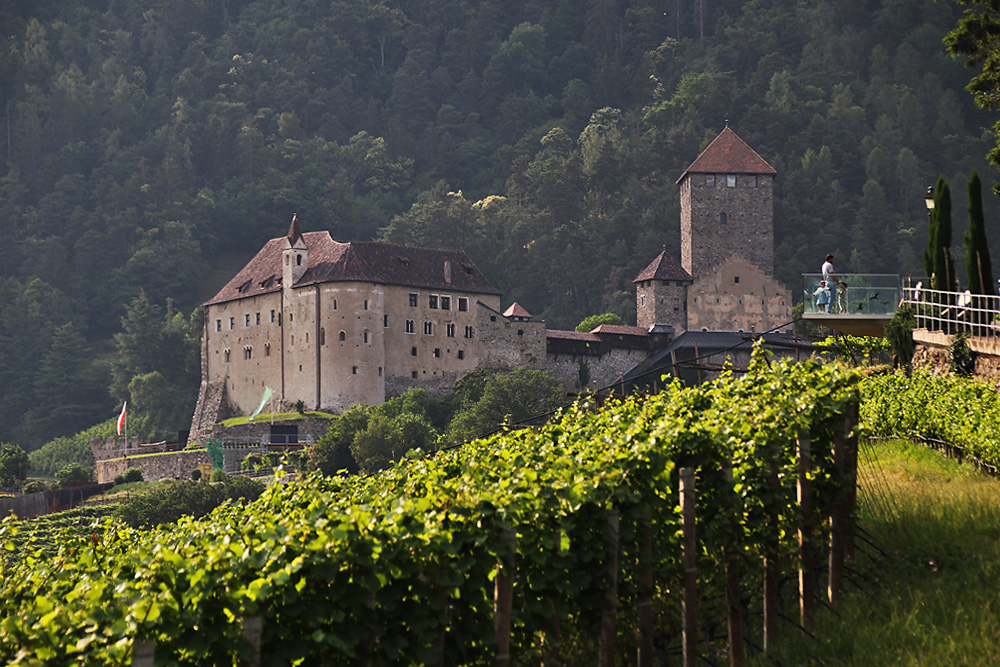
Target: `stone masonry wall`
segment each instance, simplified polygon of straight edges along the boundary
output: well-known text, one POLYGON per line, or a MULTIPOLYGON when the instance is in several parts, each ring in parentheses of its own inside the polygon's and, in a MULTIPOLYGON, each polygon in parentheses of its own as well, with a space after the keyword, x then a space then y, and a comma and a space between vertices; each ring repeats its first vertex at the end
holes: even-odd
POLYGON ((618 381, 622 374, 629 371, 648 356, 649 350, 619 349, 612 350, 601 356, 562 354, 547 354, 545 370, 559 380, 567 393, 577 392, 582 389, 579 385, 580 362, 586 362, 589 369, 589 374, 592 384, 595 380, 601 389, 618 381))
POLYGON ((143 473, 144 481, 154 481, 166 479, 189 479, 193 470, 211 462, 205 450, 182 451, 126 456, 95 461, 95 472, 98 483, 111 483, 117 475, 122 474, 129 468, 139 468, 143 473))

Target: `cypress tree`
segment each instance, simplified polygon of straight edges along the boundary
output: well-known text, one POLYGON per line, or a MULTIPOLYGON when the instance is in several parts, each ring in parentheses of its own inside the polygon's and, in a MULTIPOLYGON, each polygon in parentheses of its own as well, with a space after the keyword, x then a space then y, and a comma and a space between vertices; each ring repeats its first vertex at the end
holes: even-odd
MULTIPOLYGON (((924 266, 925 275, 930 278, 934 273, 934 262, 936 243, 936 233, 937 229, 936 220, 935 209, 930 209, 929 215, 927 242, 923 252, 924 266)), ((928 194, 933 195, 935 188, 932 186, 928 188, 928 194)))
POLYGON ((955 280, 954 264, 950 251, 952 236, 951 206, 950 189, 943 177, 939 177, 935 189, 933 218, 934 218, 934 252, 933 271, 936 278, 935 289, 947 291, 955 290, 955 280))
POLYGON ((968 203, 969 225, 964 238, 966 250, 966 264, 969 288, 972 293, 985 295, 994 293, 992 288, 994 284, 982 206, 981 183, 977 173, 973 172, 968 183, 968 203))

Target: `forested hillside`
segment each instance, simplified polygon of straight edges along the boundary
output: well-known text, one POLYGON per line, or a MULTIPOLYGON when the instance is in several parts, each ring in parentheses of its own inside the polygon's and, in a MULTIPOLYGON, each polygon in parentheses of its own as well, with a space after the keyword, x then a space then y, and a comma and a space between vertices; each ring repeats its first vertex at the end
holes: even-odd
MULTIPOLYGON (((555 326, 571 328, 586 315, 611 310, 634 322, 631 281, 664 245, 677 255, 679 204, 674 180, 727 123, 776 168, 776 275, 797 293, 799 272, 817 270, 826 252, 836 253, 840 271, 920 273, 926 223, 922 194, 940 173, 953 183, 957 239, 964 228, 964 182, 975 168, 990 187, 995 177, 985 163, 991 122, 963 89, 972 74, 946 55, 941 40, 960 15, 950 3, 928 0, 440 0, 2 0, 0 12, 0 439, 31 447, 110 417, 126 397, 159 432, 185 427, 197 390, 198 306, 267 239, 284 234, 294 211, 305 230, 329 229, 337 240, 373 239, 466 249, 504 295, 555 326)), ((996 204, 989 198, 988 233, 997 241, 996 204)))

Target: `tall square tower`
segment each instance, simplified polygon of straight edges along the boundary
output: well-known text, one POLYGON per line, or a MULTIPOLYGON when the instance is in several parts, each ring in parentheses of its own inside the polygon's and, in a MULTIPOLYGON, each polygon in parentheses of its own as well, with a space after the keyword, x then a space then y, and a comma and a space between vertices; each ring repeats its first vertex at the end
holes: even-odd
POLYGON ((706 275, 734 255, 742 256, 768 276, 773 275, 773 182, 776 171, 727 126, 681 175, 677 182, 680 189, 681 217, 681 266, 694 278, 706 275))

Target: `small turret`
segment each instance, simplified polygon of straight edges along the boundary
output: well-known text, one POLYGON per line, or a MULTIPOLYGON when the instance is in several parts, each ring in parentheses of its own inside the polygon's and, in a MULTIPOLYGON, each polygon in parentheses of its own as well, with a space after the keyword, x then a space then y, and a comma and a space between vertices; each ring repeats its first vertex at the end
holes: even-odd
POLYGON ((282 284, 284 288, 291 289, 308 268, 308 250, 297 219, 297 214, 293 214, 283 251, 283 265, 282 284))

